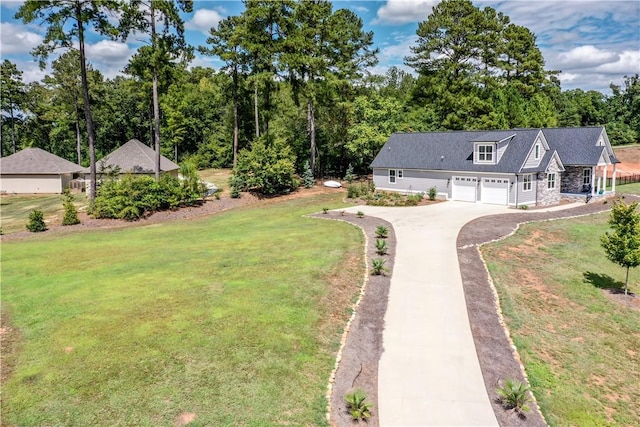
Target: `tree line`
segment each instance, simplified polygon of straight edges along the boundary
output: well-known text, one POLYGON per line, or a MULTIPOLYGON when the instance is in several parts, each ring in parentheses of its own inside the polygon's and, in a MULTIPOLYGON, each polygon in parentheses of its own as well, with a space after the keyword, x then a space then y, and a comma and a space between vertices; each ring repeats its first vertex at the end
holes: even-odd
POLYGON ((467 0, 443 0, 417 29, 418 39, 405 61, 415 74, 392 67, 383 75, 372 75, 367 72, 377 61, 378 50, 373 48, 373 34, 364 30, 362 20, 349 9, 335 9, 329 0, 245 0, 245 9, 239 16, 230 16, 211 29, 205 46, 187 46, 184 37, 184 24, 180 12, 191 13, 193 1, 141 0, 126 2, 107 0, 88 2, 77 0, 46 1, 28 0, 15 15, 26 23, 38 20, 47 28, 44 41, 33 53, 45 65, 52 50, 62 48, 66 51, 51 63, 51 72, 40 82, 22 83, 22 71, 6 59, 2 65, 2 156, 6 156, 23 147, 36 146, 73 161, 95 167, 95 160, 133 137, 142 140, 176 162, 191 160, 200 167, 234 167, 241 152, 250 152, 253 147, 283 151, 300 174, 307 160, 314 175, 342 176, 350 164, 359 173, 366 173, 371 160, 392 132, 415 131, 606 125, 612 143, 620 145, 640 141, 640 76, 626 76, 622 86, 611 85, 612 95, 577 89, 562 92, 557 70, 547 70, 533 32, 510 22, 509 17, 489 7, 480 9, 467 0), (89 30, 123 41, 133 32, 148 39, 130 60, 121 75, 109 80, 93 68, 84 51, 84 34, 89 30), (219 69, 190 66, 196 48, 201 54, 215 56, 225 64, 219 69))

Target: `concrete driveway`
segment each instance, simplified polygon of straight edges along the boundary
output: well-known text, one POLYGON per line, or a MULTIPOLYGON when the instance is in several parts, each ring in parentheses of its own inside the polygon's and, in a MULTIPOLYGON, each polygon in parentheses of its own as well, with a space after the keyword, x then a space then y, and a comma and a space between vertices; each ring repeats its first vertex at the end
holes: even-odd
POLYGON ((378 383, 378 409, 381 426, 498 426, 484 384, 468 320, 456 248, 456 238, 462 226, 475 218, 493 214, 510 212, 503 206, 448 201, 440 204, 419 207, 395 208, 360 206, 348 209, 349 213, 361 211, 367 215, 381 218, 393 224, 397 239, 396 254, 383 335, 383 353, 379 364, 378 383))

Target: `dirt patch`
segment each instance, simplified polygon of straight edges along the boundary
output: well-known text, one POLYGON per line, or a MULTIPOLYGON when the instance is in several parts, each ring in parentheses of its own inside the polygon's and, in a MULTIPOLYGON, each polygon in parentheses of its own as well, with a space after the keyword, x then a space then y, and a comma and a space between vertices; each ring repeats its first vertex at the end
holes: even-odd
POLYGON ((184 412, 180 414, 179 414, 174 421, 174 426, 177 427, 181 427, 186 425, 190 423, 196 419, 196 413, 184 412))
POLYGON ((609 289, 602 289, 602 291, 608 298, 616 303, 625 307, 633 310, 640 311, 640 298, 637 294, 630 292, 626 295, 624 294, 624 290, 619 288, 611 288, 609 289))

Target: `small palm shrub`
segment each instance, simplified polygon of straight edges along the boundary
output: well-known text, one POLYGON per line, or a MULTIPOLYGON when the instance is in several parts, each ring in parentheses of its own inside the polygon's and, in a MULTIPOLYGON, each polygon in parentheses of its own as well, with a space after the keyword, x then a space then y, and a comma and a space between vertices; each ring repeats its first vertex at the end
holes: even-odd
POLYGON ((377 239, 375 245, 376 249, 376 253, 379 255, 385 255, 387 252, 387 245, 386 241, 381 239, 377 239))
POLYGON ((388 237, 388 228, 384 226, 378 226, 375 231, 375 234, 377 238, 381 238, 383 239, 388 237))
POLYGON ((74 225, 80 223, 77 210, 74 204, 74 197, 68 188, 64 190, 63 197, 64 215, 62 223, 63 226, 74 225))
POLYGON ((436 201, 437 191, 435 187, 431 187, 428 191, 428 197, 430 201, 436 201))
POLYGON ((525 383, 510 379, 506 379, 504 386, 497 388, 497 394, 499 395, 498 402, 506 409, 512 409, 521 414, 529 411, 529 407, 527 405, 529 402, 528 392, 529 388, 525 383))
POLYGON ((42 211, 36 209, 31 211, 29 215, 29 220, 27 224, 26 223, 26 228, 31 232, 43 232, 48 229, 44 221, 44 215, 42 211))
POLYGON ((360 211, 359 210, 356 214, 358 218, 363 218, 365 214, 363 213, 365 212, 360 211))
POLYGON ((322 208, 324 214, 327 214, 329 210, 329 208, 325 207, 322 208))
POLYGON ((386 259, 377 258, 372 260, 372 275, 384 275, 388 270, 386 266, 386 259))
POLYGON ((345 400, 350 414, 353 420, 356 421, 362 420, 365 421, 371 416, 371 410, 372 403, 366 401, 367 397, 366 393, 362 389, 358 388, 353 391, 345 396, 345 400))

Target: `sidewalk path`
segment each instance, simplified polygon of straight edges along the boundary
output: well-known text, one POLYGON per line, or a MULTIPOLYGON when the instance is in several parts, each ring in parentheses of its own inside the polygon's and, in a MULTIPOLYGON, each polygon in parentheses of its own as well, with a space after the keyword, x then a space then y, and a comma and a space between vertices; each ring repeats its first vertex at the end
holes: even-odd
POLYGON ((359 206, 347 210, 385 219, 394 226, 397 240, 396 254, 383 335, 383 353, 379 363, 378 384, 378 409, 381 426, 498 426, 485 388, 469 324, 456 249, 456 238, 462 226, 475 218, 487 215, 510 212, 506 207, 450 201, 434 205, 410 208, 394 208, 359 206))

